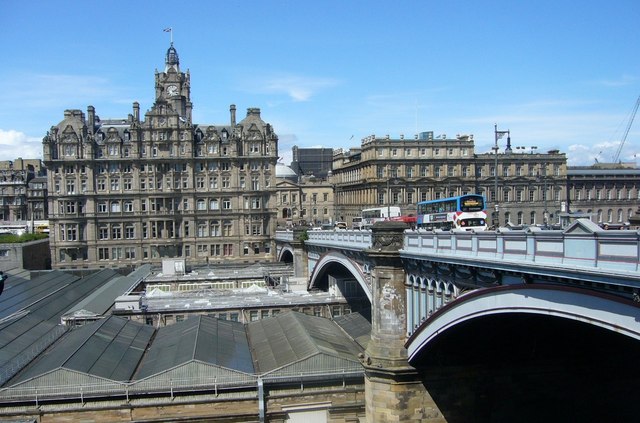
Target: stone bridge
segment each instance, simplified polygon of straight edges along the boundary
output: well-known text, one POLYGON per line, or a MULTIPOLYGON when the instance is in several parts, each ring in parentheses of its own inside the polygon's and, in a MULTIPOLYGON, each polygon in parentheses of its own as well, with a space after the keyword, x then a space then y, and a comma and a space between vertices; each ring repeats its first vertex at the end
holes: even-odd
POLYGON ((539 318, 585 325, 636 341, 640 339, 640 314, 637 301, 640 284, 640 234, 634 231, 605 231, 588 220, 580 220, 561 232, 535 229, 515 231, 503 230, 476 233, 409 230, 401 223, 387 222, 377 225, 370 231, 346 230, 295 232, 277 232, 278 260, 293 261, 296 275, 307 279, 309 289, 331 289, 326 275, 336 272, 356 282, 371 304, 372 336, 362 363, 367 371, 367 395, 377 404, 376 408, 367 409, 369 421, 446 421, 439 402, 432 400, 422 369, 446 349, 442 344, 478 322, 503 327, 505 319, 539 318))

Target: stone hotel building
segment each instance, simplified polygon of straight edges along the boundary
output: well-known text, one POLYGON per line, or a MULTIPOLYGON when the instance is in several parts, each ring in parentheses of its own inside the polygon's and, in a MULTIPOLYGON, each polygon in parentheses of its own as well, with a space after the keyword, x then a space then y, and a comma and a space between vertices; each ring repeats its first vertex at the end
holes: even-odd
POLYGON ((236 105, 230 105, 230 121, 225 124, 193 124, 189 72, 181 71, 177 52, 172 43, 167 52, 164 71, 155 73, 155 102, 142 117, 138 102, 133 103, 132 113, 121 119, 101 120, 91 105, 85 113, 80 110, 66 110, 62 121, 51 128, 43 140, 44 163, 48 171, 48 202, 52 267, 61 269, 134 266, 144 263, 160 264, 163 258, 184 258, 193 265, 221 262, 255 262, 272 258, 275 223, 274 193, 276 188, 275 169, 278 156, 278 138, 271 126, 263 121, 258 108, 249 108, 245 118, 236 122, 236 105))

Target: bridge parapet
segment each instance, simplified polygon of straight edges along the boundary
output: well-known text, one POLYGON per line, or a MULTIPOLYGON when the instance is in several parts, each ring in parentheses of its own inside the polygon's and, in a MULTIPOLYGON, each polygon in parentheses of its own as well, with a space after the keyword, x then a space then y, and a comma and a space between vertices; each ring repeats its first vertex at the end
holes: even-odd
POLYGON ((422 256, 444 256, 468 260, 474 257, 484 260, 517 263, 522 266, 527 264, 548 267, 561 266, 567 268, 580 268, 611 273, 637 273, 640 269, 640 232, 628 231, 597 231, 593 232, 573 231, 522 230, 514 231, 491 231, 474 233, 459 231, 433 231, 417 230, 405 232, 404 245, 401 253, 422 256))
POLYGON ((290 230, 286 231, 281 231, 281 230, 275 232, 275 237, 276 241, 287 242, 293 242, 294 240, 294 232, 290 230))
POLYGON ((335 230, 327 230, 307 231, 308 239, 306 242, 312 245, 329 246, 333 246, 339 248, 362 250, 372 247, 372 232, 369 230, 344 230, 339 229, 335 230))

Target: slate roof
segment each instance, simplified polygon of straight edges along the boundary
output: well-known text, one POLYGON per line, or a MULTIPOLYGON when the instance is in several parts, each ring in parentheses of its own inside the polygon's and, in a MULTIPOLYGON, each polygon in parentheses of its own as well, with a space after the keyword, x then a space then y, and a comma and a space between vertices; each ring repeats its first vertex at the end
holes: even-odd
MULTIPOLYGON (((35 305, 46 299, 55 298, 61 290, 80 278, 58 271, 54 271, 36 278, 33 280, 19 283, 15 283, 11 276, 7 280, 7 284, 0 298, 0 321, 17 312, 27 309, 37 310, 39 308, 35 305)), ((2 336, 0 331, 0 339, 2 336)))
POLYGON ((137 286, 143 278, 151 273, 151 266, 148 264, 140 267, 133 272, 126 276, 117 276, 107 281, 82 300, 65 312, 62 316, 68 316, 80 313, 84 316, 92 315, 95 316, 101 316, 107 313, 112 307, 116 298, 129 292, 137 286))
POLYGON ((60 324, 61 317, 64 311, 118 274, 113 270, 105 269, 83 279, 60 271, 49 272, 30 281, 14 285, 0 296, 0 386, 4 383, 28 362, 39 354, 67 330, 60 324))
MULTIPOLYGON (((361 349, 350 339, 329 319, 288 311, 267 319, 260 320, 249 323, 247 329, 250 342, 254 355, 255 367, 258 373, 266 373, 295 363, 319 354, 345 360, 355 360, 361 349)), ((335 370, 316 368, 318 372, 335 370)))
POLYGON ((371 323, 364 316, 359 313, 352 313, 334 317, 334 320, 337 325, 341 327, 344 332, 364 349, 366 349, 370 339, 371 331, 371 323))
POLYGON ((11 383, 18 383, 61 368, 71 370, 116 381, 125 381, 131 378, 154 332, 152 327, 115 316, 110 317, 82 326, 70 331, 58 342, 51 348, 41 355, 16 378, 11 383))
POLYGON ((341 317, 336 321, 292 311, 247 324, 200 315, 160 329, 116 316, 110 316, 70 330, 59 322, 64 311, 85 309, 95 306, 94 312, 109 308, 115 294, 134 286, 149 270, 144 267, 124 278, 114 270, 104 269, 82 279, 60 271, 49 272, 33 280, 14 284, 0 299, 0 386, 11 387, 16 395, 28 395, 34 387, 50 389, 44 395, 64 396, 83 386, 87 395, 122 391, 125 382, 134 391, 145 392, 166 389, 167 382, 180 389, 191 389, 192 384, 204 386, 214 381, 221 386, 244 386, 253 384, 259 375, 277 378, 299 376, 322 378, 337 374, 363 372, 357 356, 365 348, 362 339, 370 328, 367 321, 357 315, 341 317))
POLYGON ((194 316, 182 322, 158 329, 158 332, 136 375, 136 379, 140 379, 169 370, 192 361, 196 361, 246 373, 254 373, 254 369, 248 342, 243 323, 225 320, 221 320, 206 316, 194 316))

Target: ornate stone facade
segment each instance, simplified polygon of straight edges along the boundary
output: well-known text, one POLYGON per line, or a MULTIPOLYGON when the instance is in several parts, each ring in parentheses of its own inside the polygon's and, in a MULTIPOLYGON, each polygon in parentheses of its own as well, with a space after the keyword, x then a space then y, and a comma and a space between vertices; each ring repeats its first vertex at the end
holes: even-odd
POLYGON ((51 128, 43 140, 44 162, 49 171, 48 179, 52 261, 54 268, 107 267, 135 266, 145 262, 159 264, 164 257, 186 257, 188 265, 232 261, 253 262, 272 258, 275 223, 274 193, 276 188, 275 167, 277 160, 278 138, 271 126, 263 121, 258 108, 249 108, 244 119, 236 123, 236 106, 230 105, 230 123, 222 125, 197 124, 192 122, 192 106, 190 94, 190 73, 181 71, 177 52, 172 43, 167 52, 164 71, 155 73, 155 102, 141 120, 139 103, 133 103, 133 112, 123 119, 100 120, 93 106, 89 106, 86 115, 81 110, 66 110, 63 121, 51 128))
POLYGON ((331 226, 335 223, 334 196, 333 186, 325 179, 310 177, 297 177, 293 180, 284 178, 278 178, 276 207, 278 212, 278 228, 289 228, 295 226, 310 226, 314 227, 331 226))
POLYGON ((509 144, 497 154, 491 153, 476 153, 473 135, 460 135, 453 139, 444 136, 434 137, 432 131, 418 134, 414 139, 370 136, 362 140, 361 146, 347 151, 340 149, 334 151, 333 174, 332 182, 336 185, 335 199, 336 214, 350 225, 353 217, 359 216, 363 208, 390 205, 400 206, 403 214, 415 214, 415 204, 421 201, 473 193, 483 194, 487 200, 487 211, 493 218, 493 225, 523 225, 551 223, 558 221, 558 215, 563 209, 566 196, 567 167, 565 154, 555 150, 540 154, 533 148, 526 151, 519 148, 514 151, 509 144))
POLYGON ((607 224, 616 226, 621 225, 626 226, 637 211, 640 198, 640 170, 632 163, 598 163, 591 166, 570 167, 568 171, 568 186, 570 202, 570 211, 582 215, 588 216, 592 221, 603 225, 607 224))
POLYGON ((45 170, 42 166, 42 162, 38 159, 23 159, 19 158, 13 161, 0 161, 0 221, 6 224, 23 224, 29 227, 28 222, 34 219, 44 219, 46 215, 46 210, 44 203, 46 196, 46 184, 43 188, 37 183, 32 187, 31 182, 36 178, 45 174, 45 170))

